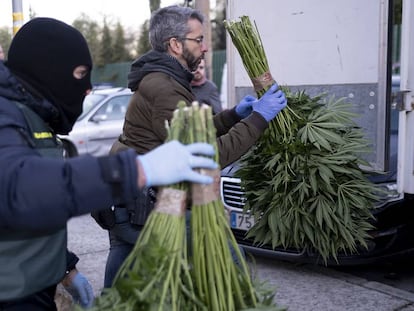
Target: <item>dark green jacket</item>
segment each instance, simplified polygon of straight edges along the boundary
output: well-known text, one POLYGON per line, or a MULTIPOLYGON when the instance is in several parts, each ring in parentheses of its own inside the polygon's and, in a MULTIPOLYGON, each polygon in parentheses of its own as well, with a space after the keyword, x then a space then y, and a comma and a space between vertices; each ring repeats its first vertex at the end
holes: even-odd
MULTIPOLYGON (((0 297, 0 301, 20 298, 32 294, 34 289, 41 290, 51 286, 60 282, 62 279, 66 270, 66 253, 67 237, 66 226, 62 226, 51 229, 37 232, 6 230, 0 233, 0 268, 1 274, 0 297)), ((63 150, 53 134, 40 117, 26 106, 16 102, 25 117, 31 131, 32 138, 28 137, 28 143, 33 145, 42 156, 56 158, 63 158, 63 150)))
MULTIPOLYGON (((140 154, 150 151, 164 142, 167 136, 165 121, 170 121, 179 101, 183 100, 189 105, 196 100, 190 85, 192 74, 185 69, 176 59, 164 53, 151 51, 133 63, 129 79, 129 87, 135 91, 131 99, 126 115, 121 142, 134 149, 140 154)), ((258 139, 268 125, 264 118, 255 112, 241 121, 233 108, 222 112, 214 116, 214 121, 217 131, 217 141, 219 153, 219 163, 223 168, 240 158, 258 139)))
MULTIPOLYGON (((89 213, 94 210, 118 204, 134 201, 139 194, 137 187, 136 153, 131 150, 112 156, 96 158, 87 155, 65 160, 60 159, 62 151, 58 150, 54 134, 47 130, 40 130, 35 136, 42 140, 54 143, 46 152, 55 159, 47 157, 36 148, 32 133, 22 112, 15 102, 19 102, 29 107, 46 122, 56 117, 58 112, 51 103, 44 99, 35 97, 13 76, 1 61, 0 64, 0 247, 0 301, 10 301, 39 291, 60 281, 66 270, 66 222, 72 217, 89 213)), ((76 263, 67 262, 72 266, 76 263)))

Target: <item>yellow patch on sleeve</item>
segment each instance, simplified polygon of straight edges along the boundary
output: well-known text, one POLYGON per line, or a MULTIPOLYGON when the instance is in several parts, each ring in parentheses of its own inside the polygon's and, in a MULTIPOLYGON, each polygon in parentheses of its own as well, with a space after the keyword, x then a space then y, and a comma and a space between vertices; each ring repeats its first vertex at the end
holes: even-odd
POLYGON ((33 135, 35 139, 43 139, 52 138, 53 136, 51 132, 34 132, 33 135))

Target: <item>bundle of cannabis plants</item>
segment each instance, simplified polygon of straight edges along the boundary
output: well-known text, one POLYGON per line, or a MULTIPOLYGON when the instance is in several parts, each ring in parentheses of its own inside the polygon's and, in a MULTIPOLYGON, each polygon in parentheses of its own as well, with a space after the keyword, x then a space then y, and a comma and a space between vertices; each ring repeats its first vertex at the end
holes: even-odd
MULTIPOLYGON (((242 185, 246 192, 246 202, 245 209, 254 215, 256 223, 248 233, 258 245, 269 244, 274 248, 278 247, 310 250, 319 254, 326 263, 329 258, 337 259, 340 252, 352 253, 367 247, 372 217, 371 211, 377 198, 375 185, 368 180, 367 173, 361 168, 370 166, 363 159, 363 155, 370 151, 362 129, 353 120, 357 115, 353 114, 351 106, 342 99, 328 98, 325 93, 312 97, 301 91, 292 94, 288 88, 283 87, 289 105, 270 123, 269 127, 253 149, 240 159, 241 169, 235 174, 242 179, 242 185)), ((267 78, 269 83, 257 85, 257 77, 271 77, 265 53, 257 28, 253 26, 247 16, 243 16, 239 21, 226 21, 225 25, 240 56, 259 97, 269 88, 269 84, 274 83, 273 78, 267 78)))
MULTIPOLYGON (((143 228, 134 248, 123 264, 115 279, 112 287, 104 290, 103 294, 97 299, 93 310, 155 310, 159 311, 214 310, 220 311, 251 310, 284 310, 275 305, 274 300, 275 292, 264 282, 253 282, 246 262, 231 231, 219 193, 220 170, 216 170, 203 170, 203 172, 216 178, 212 185, 205 185, 182 183, 161 188, 158 193, 156 205, 143 228), (188 237, 185 218, 190 215, 191 224, 188 237), (191 212, 186 210, 191 206, 191 212)), ((169 135, 167 140, 178 140, 183 143, 207 142, 216 147, 216 133, 212 118, 212 109, 205 105, 200 108, 197 102, 187 108, 184 102, 180 102, 169 127, 169 135)))

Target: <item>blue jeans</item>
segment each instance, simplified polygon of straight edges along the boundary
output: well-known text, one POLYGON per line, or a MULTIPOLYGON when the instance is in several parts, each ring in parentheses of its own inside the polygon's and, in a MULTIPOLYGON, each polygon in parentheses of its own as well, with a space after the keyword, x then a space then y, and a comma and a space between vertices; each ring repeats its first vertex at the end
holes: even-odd
POLYGON ((116 222, 114 227, 109 230, 109 234, 110 248, 106 264, 104 282, 104 288, 108 288, 112 286, 113 281, 119 269, 132 250, 143 226, 132 225, 129 221, 129 217, 126 209, 120 208, 115 210, 115 216, 116 222))

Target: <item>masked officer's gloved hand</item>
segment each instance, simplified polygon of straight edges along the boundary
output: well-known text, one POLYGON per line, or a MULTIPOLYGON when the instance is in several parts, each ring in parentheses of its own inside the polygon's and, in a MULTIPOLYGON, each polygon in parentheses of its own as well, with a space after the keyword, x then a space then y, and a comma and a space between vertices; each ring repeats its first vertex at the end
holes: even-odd
POLYGON ((254 111, 258 113, 269 123, 282 109, 286 107, 287 103, 287 100, 283 91, 278 90, 278 86, 275 82, 261 98, 252 103, 253 112, 254 111))
POLYGON ((254 96, 248 95, 244 97, 235 108, 235 110, 238 116, 243 119, 244 118, 248 117, 251 114, 252 110, 252 103, 257 100, 254 96))
POLYGON ((75 269, 74 268, 66 278, 69 278, 69 280, 62 282, 65 288, 71 295, 73 299, 76 303, 80 305, 84 308, 92 307, 94 300, 94 295, 92 287, 86 277, 75 269))
POLYGON ((212 177, 200 174, 192 170, 196 168, 214 169, 218 167, 217 163, 204 156, 213 156, 215 153, 214 147, 206 143, 195 143, 187 145, 183 145, 177 141, 172 141, 162 145, 143 155, 136 156, 139 161, 140 161, 146 176, 146 187, 157 185, 167 185, 176 183, 184 180, 197 183, 209 184, 213 181, 212 177))

